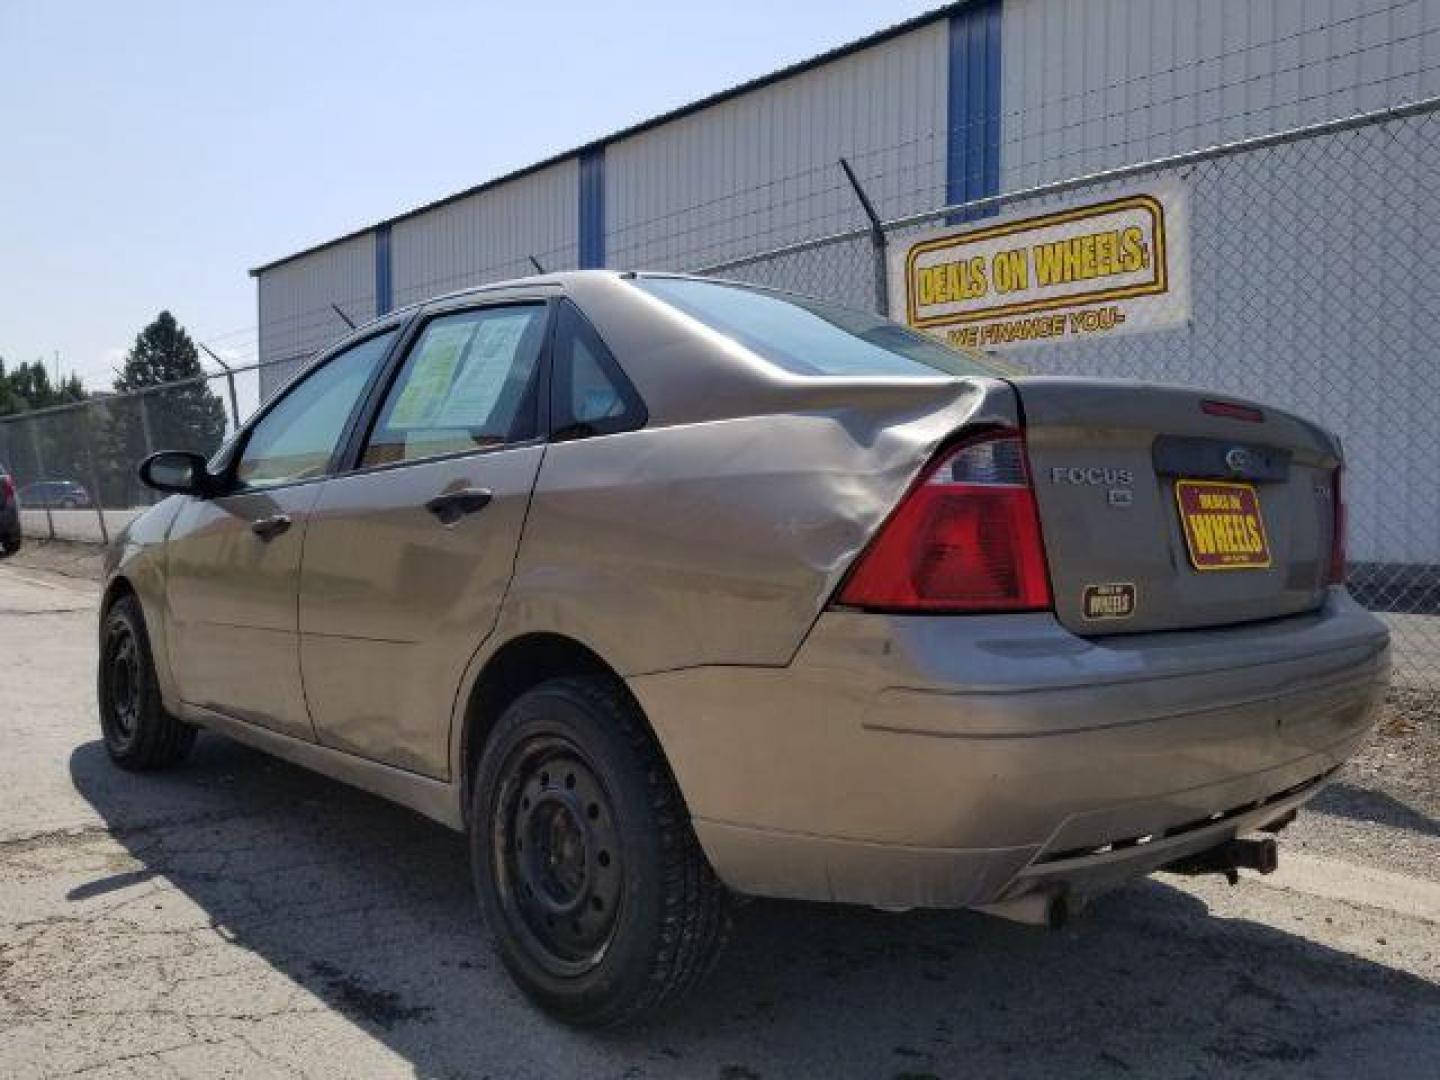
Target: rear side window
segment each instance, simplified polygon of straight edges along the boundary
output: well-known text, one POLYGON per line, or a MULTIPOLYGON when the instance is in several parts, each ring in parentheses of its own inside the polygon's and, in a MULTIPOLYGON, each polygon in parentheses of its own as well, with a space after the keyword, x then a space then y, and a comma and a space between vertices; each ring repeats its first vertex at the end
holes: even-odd
POLYGON ((461 453, 527 440, 537 436, 538 371, 546 320, 545 304, 519 304, 484 308, 435 317, 425 325, 389 391, 361 460, 366 467, 461 453))
POLYGON ((563 439, 615 433, 643 426, 647 418, 643 404, 596 331, 571 303, 565 301, 559 307, 556 328, 552 386, 552 438, 563 439))
POLYGON ((996 375, 999 370, 871 313, 797 296, 732 283, 657 276, 636 278, 632 284, 736 342, 775 365, 796 374, 822 376, 877 376, 996 375))

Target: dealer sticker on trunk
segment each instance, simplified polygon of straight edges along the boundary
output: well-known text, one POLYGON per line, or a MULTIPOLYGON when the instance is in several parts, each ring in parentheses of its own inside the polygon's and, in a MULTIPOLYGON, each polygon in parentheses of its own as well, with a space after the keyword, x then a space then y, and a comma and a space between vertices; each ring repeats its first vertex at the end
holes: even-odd
POLYGON ((1252 484, 1214 481, 1178 480, 1175 485, 1176 498, 1182 527, 1192 565, 1199 571, 1268 568, 1272 563, 1257 490, 1252 484))
POLYGON ((1107 583, 1086 586, 1083 596, 1083 617, 1088 620, 1125 619, 1133 615, 1136 607, 1136 589, 1134 583, 1107 583))

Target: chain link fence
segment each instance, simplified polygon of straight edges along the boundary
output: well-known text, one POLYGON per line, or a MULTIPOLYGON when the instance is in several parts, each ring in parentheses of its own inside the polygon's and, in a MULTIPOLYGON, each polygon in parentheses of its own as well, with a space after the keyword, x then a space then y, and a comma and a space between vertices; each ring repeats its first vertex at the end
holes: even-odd
MULTIPOLYGON (((1268 402, 1314 420, 1341 435, 1347 454, 1345 494, 1349 516, 1349 588, 1359 600, 1385 617, 1394 631, 1397 682, 1440 691, 1440 360, 1440 102, 1431 101, 993 197, 882 224, 891 251, 921 231, 994 213, 1027 217, 1167 181, 1180 184, 1188 201, 1189 316, 1174 331, 1068 338, 1065 344, 1010 347, 1003 361, 1031 373, 1129 378, 1194 386, 1268 402)), ((857 230, 704 268, 700 272, 876 308, 886 303, 875 273, 887 264, 864 230, 857 230)))
POLYGON ((250 365, 224 372, 122 394, 98 395, 78 403, 0 418, 0 471, 9 473, 15 486, 23 533, 27 538, 105 542, 158 497, 138 480, 137 464, 159 449, 191 450, 211 457, 259 404, 258 376, 262 365, 250 365))
MULTIPOLYGON (((1103 335, 1005 350, 1003 360, 1035 373, 1134 378, 1198 386, 1269 402, 1307 416, 1340 433, 1347 450, 1346 496, 1350 517, 1350 588, 1360 600, 1386 617, 1395 632, 1397 682, 1440 691, 1440 428, 1435 419, 1440 373, 1440 100, 1427 102, 1221 146, 867 225, 863 199, 837 165, 835 192, 852 200, 856 228, 708 265, 685 268, 879 310, 888 307, 887 256, 919 231, 1002 214, 1026 217, 1164 181, 1180 185, 1188 202, 1189 296, 1186 318, 1169 331, 1123 336, 1103 335)), ((0 420, 0 460, 16 478, 28 534, 102 540, 152 499, 135 478, 134 465, 154 448, 185 448, 211 454, 259 402, 257 365, 237 372, 0 420)), ((328 306, 313 317, 334 319, 328 306)), ((287 375, 300 360, 283 360, 287 375)))

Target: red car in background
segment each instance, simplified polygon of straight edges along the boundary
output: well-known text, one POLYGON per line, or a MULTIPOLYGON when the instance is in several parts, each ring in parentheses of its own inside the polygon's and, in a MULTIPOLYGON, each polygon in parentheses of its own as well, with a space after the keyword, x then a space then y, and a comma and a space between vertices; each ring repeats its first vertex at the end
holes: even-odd
POLYGON ((20 549, 22 542, 18 505, 13 479, 4 465, 0 463, 0 556, 9 556, 20 549))

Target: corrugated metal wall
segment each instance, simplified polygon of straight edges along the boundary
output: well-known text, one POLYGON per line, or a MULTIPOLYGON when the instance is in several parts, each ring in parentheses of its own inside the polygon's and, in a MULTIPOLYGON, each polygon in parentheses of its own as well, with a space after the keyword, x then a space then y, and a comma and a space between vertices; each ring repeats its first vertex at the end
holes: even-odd
POLYGON ((259 348, 262 362, 276 362, 261 371, 260 387, 262 398, 282 384, 308 355, 349 330, 330 305, 336 304, 357 324, 375 317, 375 243, 373 234, 367 233, 264 271, 258 278, 259 348))
POLYGON ((528 256, 534 256, 548 270, 574 269, 577 264, 578 208, 577 196, 578 172, 574 158, 518 179, 393 223, 391 235, 391 266, 394 307, 486 282, 534 273, 528 256))
MULTIPOLYGON (((1401 126, 1389 132, 1319 140, 1180 175, 1192 187, 1192 321, 1182 330, 1023 351, 1030 370, 1073 375, 1115 375, 1212 387, 1286 405, 1343 433, 1357 481, 1346 490, 1355 519, 1385 526, 1354 531, 1353 557, 1363 560, 1435 562, 1440 556, 1435 503, 1397 498, 1440 470, 1440 440, 1417 447, 1414 432, 1426 424, 1425 408, 1392 393, 1395 386, 1425 386, 1431 358, 1410 319, 1396 319, 1387 297, 1407 296, 1439 270, 1433 222, 1440 221, 1440 194, 1421 184, 1431 127, 1401 126), (1375 281, 1375 251, 1382 249, 1393 280, 1375 281), (1414 227, 1402 227, 1394 211, 1401 205, 1414 227)), ((1006 0, 1003 26, 1004 94, 1001 185, 1007 191, 1440 94, 1440 0, 1006 0)), ((1101 196, 1089 191, 1058 200, 1067 206, 1101 196)))
POLYGON ((937 206, 945 193, 948 33, 943 19, 876 46, 606 146, 606 257, 609 266, 640 269, 696 267, 864 223, 863 215, 836 162, 847 156, 883 216, 937 206))
MULTIPOLYGON (((1158 174, 1185 183, 1190 193, 1191 313, 1189 324, 1172 331, 1070 341, 1064 346, 1038 346, 1006 354, 1034 373, 1121 377, 1205 387, 1287 407, 1342 434, 1348 456, 1345 495, 1352 521, 1350 555, 1356 561, 1440 564, 1440 502, 1431 496, 1440 467, 1440 436, 1434 424, 1434 401, 1439 384, 1432 345, 1434 332, 1422 317, 1440 277, 1440 192, 1432 187, 1440 119, 1362 129, 1158 174)), ((1029 214, 1098 200, 1135 185, 1124 183, 1022 204, 1015 212, 1029 214)))
POLYGON ((1006 0, 1003 11, 1003 102, 1001 187, 1006 191, 1408 101, 1440 93, 1440 0, 1006 0))
MULTIPOLYGON (((584 186, 576 158, 390 224, 386 258, 376 259, 374 237, 367 236, 275 266, 260 273, 261 358, 268 361, 313 350, 344 329, 327 305, 337 300, 353 318, 373 314, 377 280, 394 307, 481 282, 530 273, 532 254, 549 270, 578 266, 582 202, 587 208, 587 262, 630 268, 696 268, 860 225, 864 217, 836 162, 848 158, 884 218, 931 209, 972 172, 971 137, 999 111, 1000 188, 1004 191, 1440 92, 1440 0, 1004 0, 997 21, 992 3, 973 4, 951 16, 589 151, 590 185, 584 186), (998 56, 1000 98, 961 91, 984 89, 998 56)), ((871 284, 858 278, 829 291, 863 304, 871 294, 871 284)), ((261 383, 268 390, 280 381, 273 373, 261 383)))

